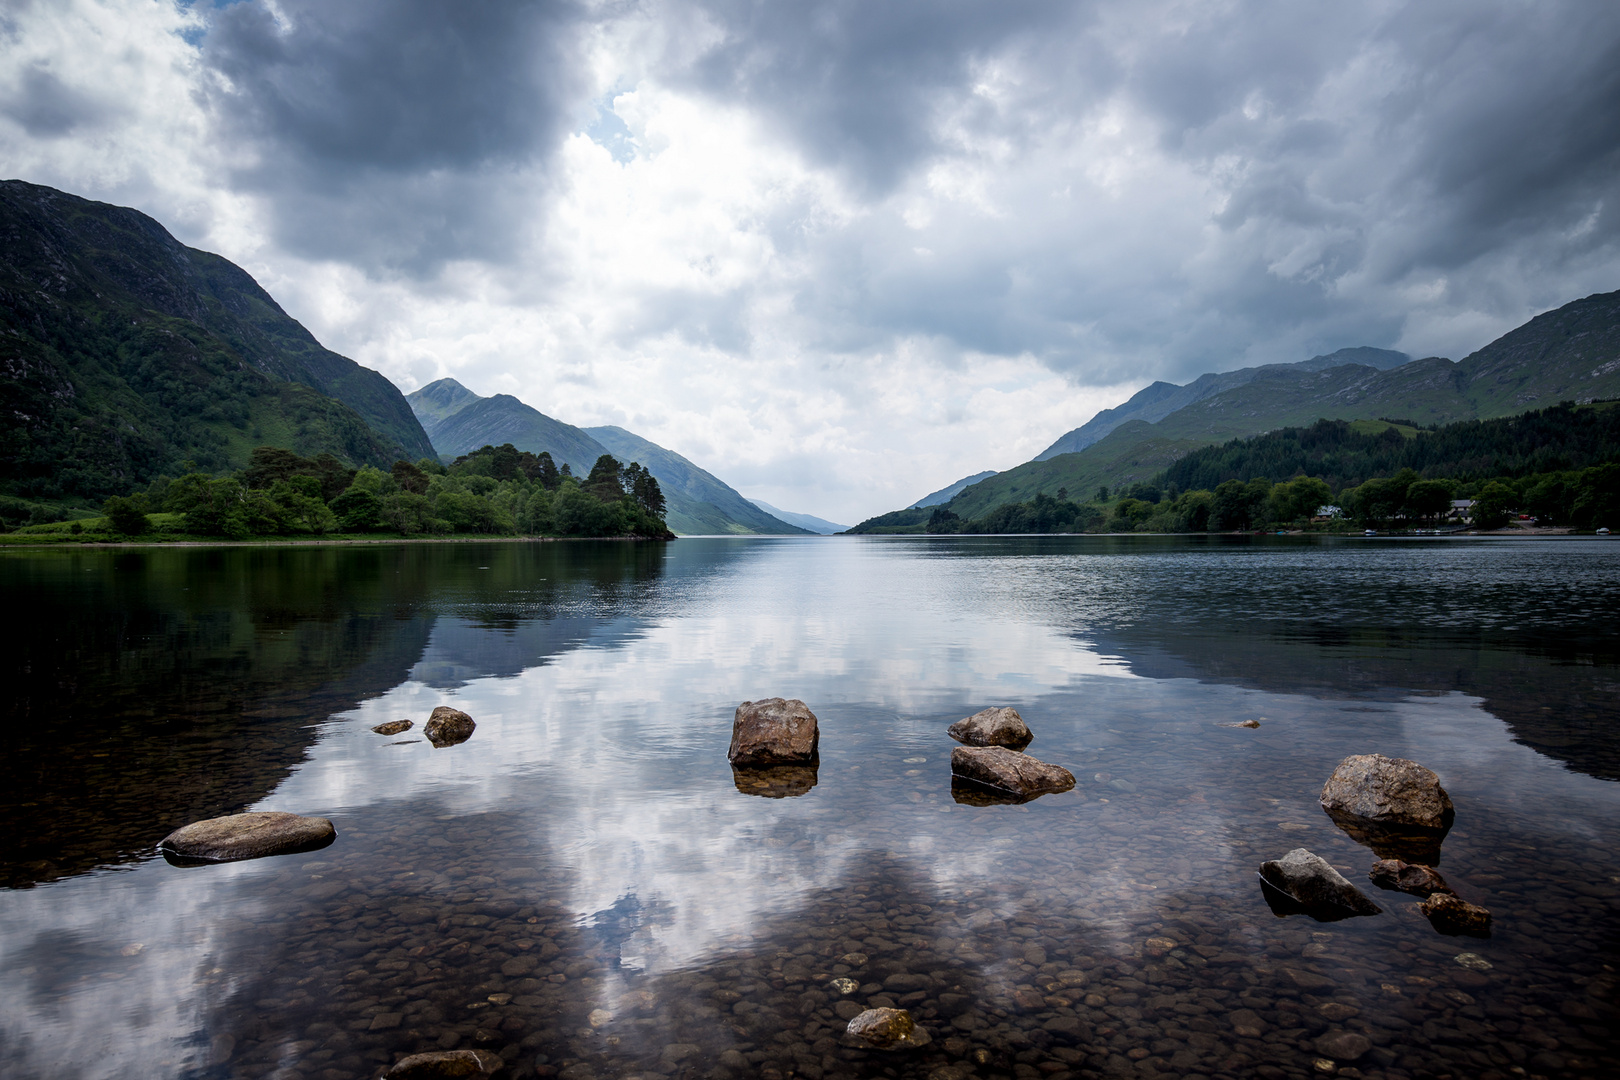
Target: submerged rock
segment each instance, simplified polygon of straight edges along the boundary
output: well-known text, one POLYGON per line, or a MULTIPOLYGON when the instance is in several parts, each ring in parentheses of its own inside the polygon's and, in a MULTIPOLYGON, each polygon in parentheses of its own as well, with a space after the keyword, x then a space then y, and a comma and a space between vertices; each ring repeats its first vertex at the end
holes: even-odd
POLYGON ((437 748, 443 748, 464 742, 471 737, 477 725, 469 715, 459 710, 445 706, 439 706, 434 709, 424 729, 425 734, 430 742, 437 748))
POLYGON ((953 776, 1025 798, 1073 789, 1075 782, 1073 774, 1067 770, 1022 753, 997 746, 985 747, 958 747, 952 751, 951 764, 953 776))
POLYGON ((1444 934, 1483 937, 1490 937, 1492 917, 1488 910, 1469 903, 1449 892, 1443 893, 1435 892, 1418 907, 1436 930, 1444 934))
POLYGON ((1387 825, 1403 825, 1443 831, 1449 829, 1455 811, 1435 772, 1413 761, 1374 754, 1350 756, 1341 761, 1323 788, 1320 799, 1321 806, 1331 814, 1342 815, 1387 825))
POLYGON ((1381 888, 1404 892, 1421 897, 1427 897, 1434 893, 1452 893, 1453 891, 1438 872, 1427 865, 1415 863, 1407 863, 1397 859, 1382 859, 1375 863, 1369 873, 1370 880, 1381 888))
POLYGON ((394 735, 409 730, 414 726, 414 721, 407 719, 403 719, 380 724, 370 728, 375 733, 386 736, 394 735))
POLYGON ((1349 915, 1377 915, 1382 910, 1323 859, 1304 848, 1295 848, 1279 860, 1267 861, 1260 866, 1259 874, 1263 882, 1295 902, 1307 913, 1319 918, 1349 915))
POLYGON ((735 711, 733 733, 727 758, 734 764, 743 766, 806 763, 816 758, 819 741, 817 718, 802 701, 795 699, 771 698, 741 703, 735 711))
POLYGON ((482 1050, 453 1050, 416 1054, 405 1058, 398 1062, 384 1074, 386 1080, 456 1080, 460 1078, 479 1078, 492 1076, 505 1064, 497 1054, 482 1050))
POLYGON ((802 796, 814 788, 818 780, 818 766, 814 763, 806 765, 783 765, 777 766, 733 767, 734 784, 737 790, 743 794, 770 798, 785 798, 802 796))
POLYGON ((326 846, 335 839, 335 828, 329 819, 279 812, 249 812, 196 822, 178 829, 159 842, 159 849, 169 861, 182 864, 235 861, 312 850, 326 846))
POLYGON ((1370 1040, 1358 1033, 1341 1030, 1327 1032, 1315 1040, 1316 1051, 1324 1056, 1342 1062, 1348 1062, 1357 1060, 1366 1054, 1372 1047, 1370 1040))
POLYGON ((882 1050, 900 1050, 920 1047, 932 1041, 927 1031, 916 1025, 908 1010, 892 1008, 874 1008, 862 1012, 849 1021, 846 1031, 849 1036, 870 1048, 882 1050))
POLYGON ((1017 711, 1009 707, 990 707, 950 725, 947 732, 955 741, 971 746, 1002 746, 1021 751, 1034 739, 1032 733, 1017 711))

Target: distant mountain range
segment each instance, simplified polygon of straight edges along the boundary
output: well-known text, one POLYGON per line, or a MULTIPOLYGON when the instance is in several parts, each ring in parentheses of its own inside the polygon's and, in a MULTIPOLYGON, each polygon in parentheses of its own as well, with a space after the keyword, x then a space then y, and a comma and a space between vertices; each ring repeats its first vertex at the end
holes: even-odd
POLYGON ((818 535, 830 535, 846 531, 850 526, 838 524, 813 515, 783 511, 759 499, 749 499, 755 506, 779 519, 818 535))
MULTIPOLYGON (((1064 490, 1073 498, 1089 500, 1102 485, 1113 489, 1152 478, 1193 449, 1323 419, 1400 419, 1423 426, 1512 415, 1564 401, 1620 397, 1620 292, 1593 295, 1542 314, 1458 362, 1436 357, 1411 361, 1401 353, 1366 347, 1342 350, 1295 364, 1265 366, 1203 376, 1182 387, 1158 382, 1064 435, 1032 461, 959 488, 944 504, 963 519, 978 518, 998 506, 1064 490)), ((886 526, 904 528, 926 522, 928 500, 882 517, 886 526)))
POLYGON ((658 479, 669 506, 665 518, 670 530, 680 535, 749 534, 802 534, 810 532, 758 508, 725 483, 680 455, 616 426, 583 429, 549 417, 509 394, 480 397, 453 379, 445 378, 425 386, 406 397, 439 455, 451 459, 487 445, 513 444, 519 450, 550 453, 559 468, 566 463, 575 475, 585 477, 601 454, 610 454, 623 462, 638 461, 658 479))
POLYGON ((947 503, 966 487, 997 474, 997 470, 985 470, 963 478, 922 498, 910 505, 909 509, 928 507, 947 503))
POLYGON ((0 182, 0 457, 0 492, 31 498, 82 500, 130 491, 165 473, 176 476, 192 464, 211 472, 245 465, 253 446, 274 444, 308 456, 327 451, 350 462, 381 465, 433 454, 431 443, 398 389, 385 376, 326 349, 245 272, 224 258, 179 244, 157 221, 135 210, 92 201, 39 185, 12 180, 0 182))

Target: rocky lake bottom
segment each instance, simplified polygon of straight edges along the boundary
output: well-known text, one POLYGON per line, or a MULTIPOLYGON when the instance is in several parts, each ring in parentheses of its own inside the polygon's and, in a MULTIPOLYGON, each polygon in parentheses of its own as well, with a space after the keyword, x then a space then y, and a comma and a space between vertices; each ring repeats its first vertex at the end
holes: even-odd
POLYGON ((15 660, 10 713, 24 725, 5 779, 12 838, 0 897, 0 1044, 16 1077, 374 1078, 409 1053, 476 1047, 500 1056, 511 1079, 916 1077, 920 1080, 1067 1080, 1071 1077, 1600 1077, 1620 1075, 1620 788, 1615 611, 1620 565, 1605 542, 1250 544, 953 538, 951 542, 681 540, 671 545, 468 545, 360 552, 5 553, 0 580, 49 630, 15 660), (1493 912, 1489 939, 1437 933, 1411 897, 1369 883, 1375 853, 1328 818, 1316 798, 1342 757, 1375 752, 1417 760, 1438 773, 1457 809, 1435 864, 1460 896, 1493 912), (1036 734, 1027 752, 1073 771, 1076 788, 1015 805, 952 786, 948 724, 988 705, 1014 705, 1036 734), (179 868, 156 856, 156 841, 186 821, 249 809, 321 814, 337 826, 328 848, 243 862, 179 868), (798 770, 733 770, 724 759, 734 705, 770 693, 803 698, 821 721, 820 761, 798 770), (1337 921, 1273 912, 1256 868, 1302 846, 1323 857, 1383 910, 1337 921), (844 1035, 857 1013, 904 1007, 931 1038, 915 1050, 876 1052, 844 1035), (438 749, 421 738, 422 720, 446 703, 478 720, 468 741, 438 749), (372 726, 404 717, 414 730, 383 737, 372 726))

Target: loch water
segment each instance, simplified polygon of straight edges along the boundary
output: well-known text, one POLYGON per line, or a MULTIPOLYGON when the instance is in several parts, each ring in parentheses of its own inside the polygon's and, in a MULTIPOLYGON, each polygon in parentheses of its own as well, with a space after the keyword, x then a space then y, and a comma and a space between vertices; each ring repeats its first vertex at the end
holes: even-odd
POLYGON ((950 537, 4 551, 0 581, 12 628, 0 671, 6 741, 0 779, 0 1073, 21 1078, 368 1078, 425 1049, 487 1048, 521 1078, 1051 1080, 1096 1076, 1469 1078, 1620 1076, 1620 545, 1604 540, 950 537), (1490 939, 1440 935, 1407 897, 1367 881, 1374 854, 1322 813, 1316 798, 1337 761, 1359 752, 1412 758, 1438 772, 1457 809, 1438 867, 1461 897, 1494 913, 1490 939), (948 724, 991 704, 1016 706, 1036 734, 1027 752, 1074 771, 1077 787, 1018 806, 952 791, 948 724), (169 865, 155 843, 184 823, 252 808, 328 816, 338 839, 320 851, 197 868, 169 865), (769 695, 803 698, 821 720, 820 763, 785 773, 734 772, 725 757, 735 705, 769 695), (1381 915, 1330 921, 1273 913, 1255 871, 1296 846, 1319 853, 1381 906, 1381 915), (879 1004, 908 1008, 932 1040, 904 1053, 860 1049, 843 1037, 848 1017, 879 1004), (420 729, 438 704, 464 709, 478 724, 469 742, 436 750, 420 729), (371 726, 404 717, 416 728, 387 738, 371 726))

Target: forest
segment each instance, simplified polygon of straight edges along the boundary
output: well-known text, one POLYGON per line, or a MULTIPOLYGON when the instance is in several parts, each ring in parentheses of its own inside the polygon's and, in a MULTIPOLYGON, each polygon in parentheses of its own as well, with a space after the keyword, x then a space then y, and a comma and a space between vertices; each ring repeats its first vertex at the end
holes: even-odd
POLYGON ((65 539, 96 540, 140 538, 150 540, 448 536, 454 534, 493 536, 623 537, 674 539, 663 519, 665 500, 656 478, 635 461, 625 466, 610 455, 601 455, 586 478, 574 477, 566 464, 559 469, 549 454, 519 451, 509 444, 483 447, 446 465, 427 457, 415 463, 397 459, 388 472, 370 464, 352 468, 326 452, 309 459, 273 446, 255 448, 245 469, 223 475, 194 470, 178 477, 159 476, 143 492, 106 498, 101 517, 26 525, 12 535, 17 540, 65 539))

